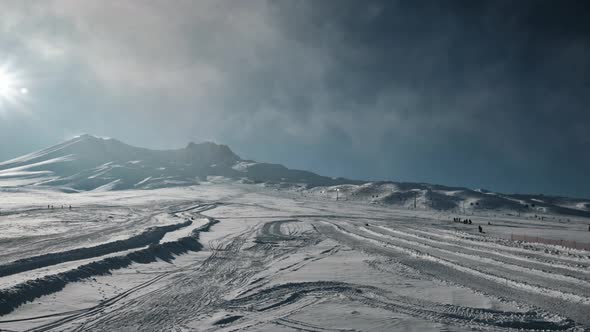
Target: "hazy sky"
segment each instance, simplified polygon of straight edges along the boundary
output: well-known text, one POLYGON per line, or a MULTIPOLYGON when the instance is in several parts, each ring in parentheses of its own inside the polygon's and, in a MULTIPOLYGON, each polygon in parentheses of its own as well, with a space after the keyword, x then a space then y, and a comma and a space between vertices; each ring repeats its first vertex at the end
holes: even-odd
POLYGON ((87 1, 69 0, 0 0, 0 69, 25 89, 6 98, 0 89, 0 160, 51 145, 80 133, 114 137, 134 145, 155 148, 183 147, 190 141, 211 140, 228 145, 242 157, 316 171, 321 174, 354 178, 428 182, 510 192, 548 193, 590 197, 590 11, 588 1, 450 1, 364 1, 328 0, 324 1, 188 0, 87 1))

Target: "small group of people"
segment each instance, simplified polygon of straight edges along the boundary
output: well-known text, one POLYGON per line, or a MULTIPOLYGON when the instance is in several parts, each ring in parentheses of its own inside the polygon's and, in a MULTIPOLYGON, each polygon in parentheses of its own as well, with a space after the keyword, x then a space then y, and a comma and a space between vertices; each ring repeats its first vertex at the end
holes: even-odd
MULTIPOLYGON (((47 205, 47 209, 53 210, 55 208, 54 205, 47 205)), ((69 210, 72 210, 72 206, 70 204, 69 206, 69 210)), ((65 205, 63 205, 62 204, 61 209, 64 209, 65 207, 65 205)))
POLYGON ((472 223, 471 219, 463 219, 456 217, 452 219, 454 220, 452 221, 457 222, 463 222, 465 224, 472 224, 472 223))
MULTIPOLYGON (((463 219, 459 217, 454 217, 453 220, 453 222, 461 222, 465 224, 471 224, 473 223, 471 219, 463 219)), ((479 234, 480 233, 484 233, 481 225, 478 225, 479 234)), ((490 221, 489 223, 488 221, 488 225, 491 225, 490 221)))

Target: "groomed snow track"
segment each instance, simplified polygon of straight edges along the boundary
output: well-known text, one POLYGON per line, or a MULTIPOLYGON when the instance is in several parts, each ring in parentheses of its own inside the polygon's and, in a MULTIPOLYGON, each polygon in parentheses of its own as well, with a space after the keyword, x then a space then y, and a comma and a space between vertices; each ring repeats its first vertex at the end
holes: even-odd
POLYGON ((581 256, 573 256, 566 252, 555 252, 541 251, 530 246, 520 247, 516 244, 503 241, 493 241, 457 233, 428 228, 418 229, 414 226, 403 225, 389 226, 376 226, 341 224, 326 221, 318 227, 323 233, 343 243, 369 252, 392 257, 423 274, 505 299, 528 303, 548 311, 553 311, 572 318, 579 323, 590 324, 590 319, 587 314, 590 310, 590 258, 581 256))
MULTIPOLYGON (((6 289, 0 289, 0 316, 9 313, 19 306, 42 296, 54 293, 63 289, 67 284, 97 276, 108 274, 112 271, 128 267, 134 263, 148 264, 160 260, 170 262, 177 256, 191 251, 195 252, 200 250, 204 247, 199 241, 200 232, 208 232, 211 226, 219 222, 212 218, 208 218, 208 222, 204 225, 193 230, 189 236, 180 238, 174 242, 158 243, 165 234, 191 225, 193 221, 189 220, 176 224, 150 228, 141 234, 125 240, 116 241, 97 246, 77 249, 60 253, 53 253, 16 261, 0 267, 0 276, 7 275, 65 262, 103 256, 109 254, 147 246, 146 248, 136 250, 121 256, 114 256, 100 259, 67 271, 27 281, 6 289)), ((199 212, 214 208, 216 205, 207 205, 205 209, 200 206, 182 210, 182 212, 200 208, 199 212)))

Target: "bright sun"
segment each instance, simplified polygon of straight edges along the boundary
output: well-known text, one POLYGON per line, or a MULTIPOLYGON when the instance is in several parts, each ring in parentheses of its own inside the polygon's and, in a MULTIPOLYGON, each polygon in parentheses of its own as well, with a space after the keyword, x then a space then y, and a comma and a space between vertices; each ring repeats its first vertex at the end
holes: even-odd
POLYGON ((28 93, 28 89, 23 86, 23 82, 18 73, 12 70, 9 66, 5 65, 4 66, 0 65, 0 108, 8 104, 17 104, 22 97, 28 93))

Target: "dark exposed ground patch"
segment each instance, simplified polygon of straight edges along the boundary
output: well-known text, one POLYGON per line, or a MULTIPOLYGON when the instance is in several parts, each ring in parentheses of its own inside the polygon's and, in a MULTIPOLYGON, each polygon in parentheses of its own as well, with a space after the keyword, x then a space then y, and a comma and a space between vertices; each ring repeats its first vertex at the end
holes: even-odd
POLYGON ((228 324, 240 319, 245 316, 239 315, 233 315, 235 316, 230 316, 219 320, 214 323, 213 325, 223 325, 228 324))

